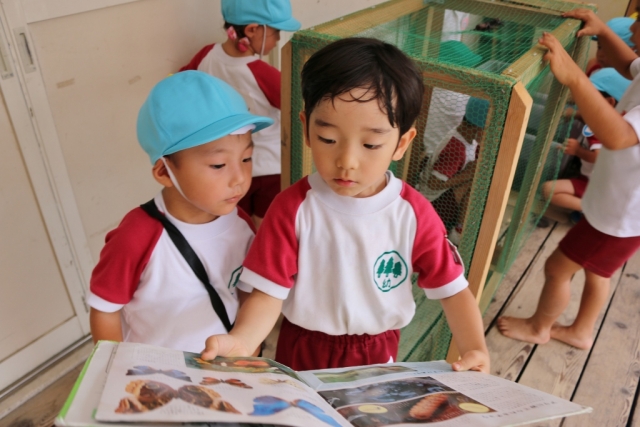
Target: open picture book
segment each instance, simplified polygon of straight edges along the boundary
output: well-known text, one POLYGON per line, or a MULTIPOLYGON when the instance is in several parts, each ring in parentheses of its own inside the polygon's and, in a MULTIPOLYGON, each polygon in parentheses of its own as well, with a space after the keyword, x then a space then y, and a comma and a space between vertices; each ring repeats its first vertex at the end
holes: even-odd
POLYGON ((590 408, 490 375, 474 372, 453 372, 445 361, 395 363, 336 369, 296 372, 272 360, 261 358, 217 358, 212 361, 202 360, 198 354, 140 344, 101 341, 95 347, 56 421, 57 426, 143 425, 152 426, 191 423, 203 423, 225 426, 283 426, 326 427, 352 426, 367 427, 427 424, 438 426, 511 426, 590 412, 590 408))

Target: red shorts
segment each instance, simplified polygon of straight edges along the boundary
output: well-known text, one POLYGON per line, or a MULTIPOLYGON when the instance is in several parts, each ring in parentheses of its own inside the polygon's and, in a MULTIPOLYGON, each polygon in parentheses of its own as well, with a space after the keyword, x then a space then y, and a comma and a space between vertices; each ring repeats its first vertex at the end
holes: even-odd
POLYGON ((578 176, 580 177, 568 179, 569 180, 573 186, 574 190, 574 195, 579 198, 582 198, 587 187, 588 181, 589 183, 589 178, 583 175, 578 176))
POLYGON ((567 234, 559 243, 559 247, 563 254, 585 269, 605 278, 611 277, 640 247, 640 236, 628 237, 616 237, 601 232, 592 227, 584 216, 567 234))
POLYGON ((284 317, 277 345, 275 360, 295 370, 314 370, 318 369, 348 367, 372 364, 387 363, 391 360, 396 362, 400 334, 400 330, 392 330, 376 335, 345 335, 335 336, 316 331, 307 330, 290 322, 284 317))
POLYGON ((268 208, 275 197, 280 191, 281 187, 280 174, 272 175, 253 177, 250 188, 246 195, 242 198, 238 204, 249 216, 257 216, 263 219, 268 208))

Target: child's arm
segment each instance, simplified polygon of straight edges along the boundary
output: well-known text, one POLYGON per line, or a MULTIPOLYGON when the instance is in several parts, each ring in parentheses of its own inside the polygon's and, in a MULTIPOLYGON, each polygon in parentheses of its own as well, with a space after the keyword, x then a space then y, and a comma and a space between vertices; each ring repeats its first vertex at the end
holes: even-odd
POLYGON ((636 53, 601 20, 593 11, 586 9, 576 9, 563 14, 564 17, 579 19, 584 21, 584 27, 577 32, 577 36, 597 36, 602 49, 611 65, 622 75, 628 79, 632 79, 629 68, 632 62, 638 57, 636 53))
POLYGON ((490 363, 488 350, 485 342, 482 318, 476 301, 469 288, 466 288, 451 297, 442 299, 441 303, 456 345, 462 358, 452 364, 452 368, 456 371, 464 371, 469 370, 478 371, 486 373, 490 373, 490 363))
POLYGON ((240 356, 250 356, 268 335, 277 321, 282 308, 283 301, 258 290, 254 289, 240 308, 233 328, 228 335, 213 335, 206 340, 205 349, 202 353, 202 358, 209 361, 217 356, 235 357, 240 356))
POLYGON ((466 183, 473 180, 475 172, 476 161, 472 161, 467 164, 464 169, 450 178, 446 182, 433 175, 430 176, 427 182, 427 186, 431 189, 436 190, 442 190, 457 187, 466 183))
POLYGON ((548 33, 544 33, 539 42, 550 50, 543 58, 549 61, 551 70, 559 82, 569 87, 577 106, 585 121, 600 140, 603 146, 611 150, 625 149, 638 143, 638 138, 633 128, 601 95, 555 37, 548 33))
POLYGON ((120 310, 110 313, 104 312, 91 308, 90 311, 90 327, 94 343, 100 340, 108 340, 121 342, 123 340, 122 333, 122 327, 121 323, 120 310))
POLYGON ((569 138, 567 141, 567 144, 564 150, 566 154, 575 156, 584 161, 591 163, 595 163, 599 150, 599 149, 592 150, 583 148, 577 140, 573 138, 569 138))

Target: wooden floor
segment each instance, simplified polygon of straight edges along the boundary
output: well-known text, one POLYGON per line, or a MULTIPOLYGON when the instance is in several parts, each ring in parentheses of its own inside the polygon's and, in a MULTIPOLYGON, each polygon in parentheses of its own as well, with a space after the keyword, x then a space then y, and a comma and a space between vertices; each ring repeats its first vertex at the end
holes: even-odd
MULTIPOLYGON (((533 313, 544 281, 544 263, 568 229, 569 225, 552 223, 548 228, 539 228, 534 231, 498 289, 483 319, 492 363, 492 373, 520 383, 594 408, 593 413, 535 425, 569 427, 640 426, 640 409, 637 404, 639 392, 638 381, 640 374, 640 252, 612 279, 611 297, 599 320, 595 344, 590 351, 579 350, 555 341, 539 346, 522 343, 504 337, 496 330, 495 319, 500 315, 528 316, 533 313)), ((23 405, 0 420, 0 427, 35 427, 51 425, 79 372, 79 368, 68 374, 23 405)), ((560 321, 569 324, 576 313, 584 277, 582 273, 577 273, 572 284, 572 302, 560 321)), ((273 355, 273 335, 266 355, 273 355)))

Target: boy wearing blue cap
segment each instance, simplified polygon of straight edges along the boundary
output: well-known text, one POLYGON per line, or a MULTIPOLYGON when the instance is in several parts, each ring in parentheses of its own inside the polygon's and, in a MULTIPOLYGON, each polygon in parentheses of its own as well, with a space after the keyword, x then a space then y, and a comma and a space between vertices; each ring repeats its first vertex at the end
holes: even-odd
POLYGON ((253 288, 230 334, 211 336, 201 357, 208 359, 218 355, 246 355, 266 337, 282 311, 284 315, 276 352, 276 360, 298 370, 344 367, 396 361, 400 329, 409 323, 415 312, 411 278, 413 271, 418 274, 418 285, 428 297, 440 301, 462 358, 452 365, 455 370, 489 371, 489 362, 479 309, 464 276, 464 268, 456 249, 446 238, 446 230, 430 203, 419 193, 388 171, 391 161, 401 159, 416 134, 414 122, 422 106, 423 87, 422 76, 414 63, 396 47, 379 40, 363 38, 347 38, 330 44, 312 55, 302 69, 302 91, 305 108, 299 115, 304 127, 305 144, 309 145, 317 172, 302 179, 278 195, 269 210, 243 265, 242 279, 253 288))
POLYGON ((223 81, 197 71, 188 71, 165 78, 154 87, 139 112, 137 130, 139 143, 150 157, 154 179, 164 187, 153 200, 129 212, 116 229, 108 233, 99 261, 92 274, 87 302, 91 308, 90 321, 94 341, 102 339, 145 343, 194 352, 200 351, 207 336, 229 330, 238 310, 238 290, 251 292, 251 288, 238 280, 242 263, 254 235, 250 218, 235 206, 248 190, 251 180, 252 133, 272 124, 271 119, 250 114, 241 96, 223 81))
MULTIPOLYGON (((581 162, 580 175, 575 178, 544 182, 542 190, 543 195, 551 204, 574 211, 571 216, 573 221, 579 219, 582 210, 581 199, 587 187, 589 179, 602 144, 587 125, 584 125, 581 136, 577 139, 569 138, 564 149, 566 154, 578 157, 581 162)), ((604 68, 593 73, 589 78, 592 83, 610 105, 615 107, 632 81, 622 77, 614 68, 604 68)))
POLYGON ((250 189, 239 205, 253 218, 255 225, 259 226, 271 202, 280 189, 280 157, 281 147, 280 124, 280 106, 281 76, 279 71, 262 60, 263 55, 267 55, 276 45, 280 37, 280 31, 297 31, 301 25, 292 15, 289 0, 222 0, 222 12, 228 37, 225 43, 205 46, 189 63, 180 70, 199 70, 219 78, 228 83, 240 93, 253 113, 273 118, 275 125, 253 135, 255 146, 253 160, 253 180, 250 189), (254 58, 255 54, 259 54, 259 59, 254 58))
MULTIPOLYGON (((631 33, 630 28, 633 24, 635 20, 633 18, 625 17, 617 17, 607 21, 606 25, 612 30, 612 32, 616 35, 628 46, 635 51, 635 47, 631 40, 631 33)), ((592 73, 602 68, 612 67, 608 57, 607 53, 598 40, 598 36, 593 36, 592 39, 597 42, 597 47, 596 56, 587 63, 586 74, 590 77, 592 73)))
POLYGON ((471 97, 467 103, 463 119, 459 126, 449 132, 435 150, 421 176, 420 191, 432 204, 449 231, 449 238, 454 244, 458 244, 461 236, 463 226, 462 221, 465 215, 477 162, 479 143, 482 139, 486 119, 489 107, 488 101, 471 97))
MULTIPOLYGON (((640 106, 633 107, 622 116, 619 102, 615 109, 603 98, 553 35, 544 33, 539 43, 550 50, 544 57, 558 81, 568 87, 585 121, 601 141, 602 146, 582 200, 584 217, 569 231, 545 263, 545 282, 536 311, 531 318, 500 317, 497 322, 500 333, 512 338, 542 345, 553 338, 581 349, 591 349, 595 323, 609 295, 610 278, 640 247, 640 222, 637 217, 640 210, 640 106), (578 312, 572 325, 560 325, 555 323, 567 306, 571 296, 570 287, 572 276, 581 269, 585 271, 585 283, 578 312)), ((586 25, 576 35, 596 35, 603 41, 601 20, 595 24, 586 11, 573 11, 563 15, 586 18, 586 25)), ((622 99, 630 93, 632 98, 639 99, 640 88, 635 79, 622 99)), ((631 26, 633 42, 637 43, 640 34, 638 22, 631 26)), ((629 48, 619 39, 618 46, 623 50, 629 48)), ((638 62, 634 59, 631 71, 638 62)))

